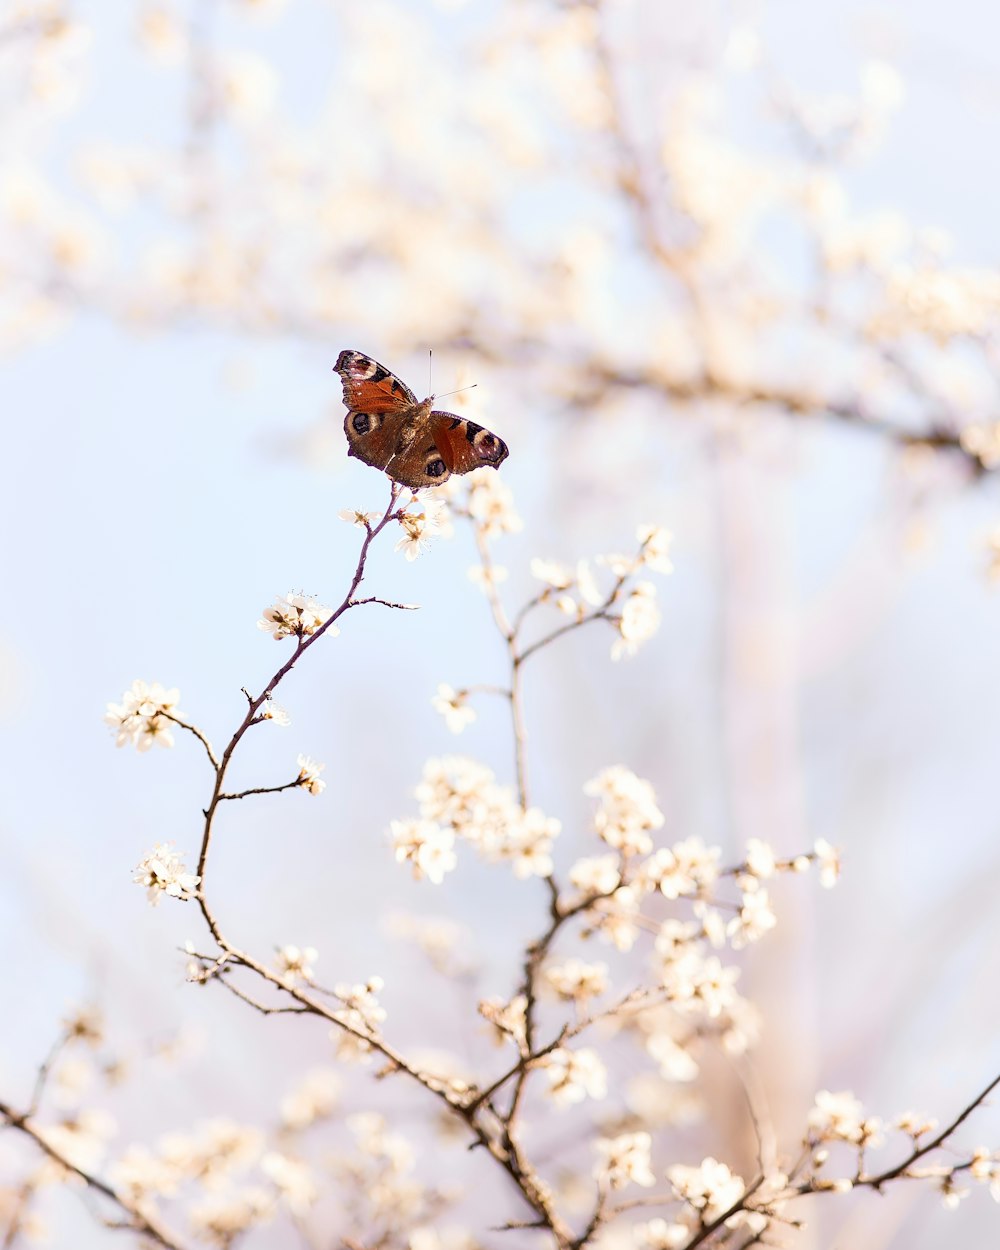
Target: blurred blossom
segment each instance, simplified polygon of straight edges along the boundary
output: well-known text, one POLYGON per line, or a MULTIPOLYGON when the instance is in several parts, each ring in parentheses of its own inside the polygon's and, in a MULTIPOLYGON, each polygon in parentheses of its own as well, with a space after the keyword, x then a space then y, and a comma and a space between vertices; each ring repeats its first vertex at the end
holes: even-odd
POLYGON ((165 689, 158 681, 150 685, 137 679, 123 695, 120 704, 108 703, 104 720, 116 733, 116 747, 133 743, 140 752, 150 749, 154 743, 168 748, 174 745, 171 716, 178 716, 179 692, 177 688, 165 689))
POLYGON ((222 99, 225 107, 235 120, 247 122, 258 121, 270 111, 277 95, 278 81, 272 66, 260 56, 247 52, 231 52, 226 55, 221 68, 222 99))
POLYGON ((298 784, 311 795, 318 796, 326 787, 327 783, 320 778, 319 774, 326 766, 313 760, 308 756, 300 754, 297 758, 297 763, 299 768, 298 779, 298 784))
POLYGON ((623 766, 614 766, 606 769, 583 786, 584 793, 601 801, 594 818, 597 833, 609 846, 628 854, 649 854, 653 845, 650 831, 661 827, 664 822, 663 814, 656 805, 652 786, 623 766))
POLYGON ((413 867, 414 876, 419 879, 425 877, 435 884, 440 884, 446 874, 457 867, 457 858, 454 852, 454 833, 428 820, 412 820, 408 821, 393 821, 391 827, 392 838, 397 862, 409 862, 413 867))
POLYGON ((277 971, 284 981, 290 984, 300 981, 308 983, 313 981, 315 976, 314 964, 318 958, 318 951, 312 947, 300 948, 294 945, 286 945, 277 949, 277 971))
POLYGON ((455 733, 459 733, 476 719, 475 710, 468 704, 468 693, 464 691, 458 692, 451 686, 443 683, 438 686, 437 694, 431 700, 433 708, 444 717, 448 729, 455 733))
POLYGON ((820 867, 820 883, 825 888, 831 888, 836 885, 841 871, 840 852, 824 839, 818 839, 814 846, 814 854, 820 867))
POLYGON ((587 999, 604 993, 608 987, 608 967, 605 963, 589 964, 579 959, 571 958, 561 963, 548 965, 544 971, 545 980, 560 998, 569 1001, 584 1003, 587 999))
POLYGON ((468 512, 479 524, 487 537, 520 531, 523 527, 523 522, 514 509, 512 491, 494 469, 485 468, 474 471, 466 477, 468 492, 468 512))
POLYGON ((337 1106, 342 1088, 342 1078, 331 1068, 316 1068, 309 1071, 293 1091, 282 1099, 280 1109, 282 1122, 288 1129, 299 1130, 305 1128, 320 1120, 328 1118, 337 1106))
POLYGON ((557 1105, 566 1106, 574 1104, 588 1098, 603 1099, 607 1092, 607 1073, 603 1063, 595 1051, 589 1048, 583 1048, 573 1051, 560 1047, 550 1052, 538 1061, 538 1066, 542 1068, 550 1083, 549 1094, 557 1105))
POLYGON ((138 32, 140 44, 148 54, 165 64, 178 64, 187 53, 187 39, 185 31, 170 9, 164 6, 151 5, 143 9, 138 22, 138 32))
POLYGON ((655 1177, 651 1169, 650 1151, 651 1147, 651 1136, 646 1131, 621 1135, 612 1139, 604 1138, 598 1140, 596 1144, 600 1158, 594 1169, 594 1175, 599 1180, 606 1180, 612 1189, 618 1189, 629 1183, 651 1188, 655 1183, 655 1177))
POLYGON ((107 1144, 117 1131, 116 1123, 110 1114, 98 1108, 84 1108, 53 1123, 37 1126, 38 1135, 56 1151, 58 1155, 72 1166, 92 1172, 100 1167, 106 1154, 107 1144))
POLYGON ((625 602, 617 622, 620 636, 613 644, 611 654, 614 660, 635 654, 639 646, 653 636, 659 627, 661 616, 655 602, 656 588, 651 582, 638 582, 625 602))
POLYGON ((668 1169, 668 1177, 678 1195, 698 1212, 702 1221, 709 1223, 730 1207, 742 1196, 745 1186, 742 1178, 732 1173, 728 1167, 708 1156, 699 1166, 676 1165, 668 1169))
POLYGON ((293 1214, 303 1216, 319 1197, 319 1188, 311 1167, 303 1161, 275 1151, 269 1151, 262 1156, 260 1163, 261 1170, 275 1186, 281 1199, 293 1214))
POLYGON ((478 1006, 479 1013, 497 1030, 497 1040, 501 1042, 509 1038, 522 1050, 526 1045, 526 1014, 527 998, 522 994, 518 994, 508 1004, 499 999, 489 999, 481 1001, 478 1006))

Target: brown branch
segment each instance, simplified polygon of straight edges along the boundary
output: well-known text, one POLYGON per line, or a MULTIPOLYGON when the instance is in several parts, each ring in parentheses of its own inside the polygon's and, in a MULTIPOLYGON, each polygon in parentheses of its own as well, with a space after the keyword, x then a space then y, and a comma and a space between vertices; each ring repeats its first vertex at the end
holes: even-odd
POLYGON ((1000 1083, 1000 1075, 997 1075, 945 1128, 921 1146, 914 1145, 912 1153, 898 1165, 881 1173, 860 1177, 854 1181, 855 1186, 867 1186, 878 1190, 889 1181, 901 1178, 916 1161, 941 1146, 951 1135, 978 1107, 982 1105, 990 1094, 1000 1083))
POLYGON ((353 597, 364 576, 369 548, 374 540, 391 520, 401 488, 392 481, 389 504, 383 516, 376 526, 366 530, 357 565, 348 591, 341 604, 315 632, 307 637, 299 637, 292 655, 276 672, 259 695, 248 699, 248 707, 244 718, 227 745, 218 766, 215 787, 208 806, 205 810, 205 822, 197 870, 200 881, 197 897, 204 917, 213 936, 219 941, 218 924, 204 903, 204 880, 215 812, 221 799, 223 781, 233 754, 252 723, 259 709, 306 651, 317 642, 352 605, 353 597))
POLYGON ((277 786, 265 787, 253 787, 240 792, 228 793, 223 792, 218 795, 218 801, 239 800, 249 796, 264 794, 274 794, 301 787, 303 783, 301 776, 294 780, 277 786))
POLYGON ((194 735, 203 745, 213 768, 218 769, 219 764, 209 741, 205 735, 194 725, 163 709, 159 709, 157 714, 170 721, 194 735))
POLYGON ((17 1111, 0 1100, 0 1116, 12 1128, 30 1137, 45 1155, 85 1182, 88 1188, 110 1200, 130 1218, 124 1223, 111 1226, 138 1233, 150 1238, 166 1250, 183 1250, 183 1243, 153 1217, 137 1208, 128 1198, 109 1183, 69 1161, 44 1138, 43 1131, 36 1128, 28 1116, 17 1111))

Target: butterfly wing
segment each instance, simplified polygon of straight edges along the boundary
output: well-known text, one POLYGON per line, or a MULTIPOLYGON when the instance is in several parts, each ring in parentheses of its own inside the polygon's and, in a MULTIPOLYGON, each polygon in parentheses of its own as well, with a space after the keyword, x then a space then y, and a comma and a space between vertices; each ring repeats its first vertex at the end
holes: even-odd
POLYGON ((345 350, 340 353, 334 368, 343 382, 343 400, 348 410, 344 426, 350 454, 383 472, 404 443, 402 436, 407 417, 417 405, 416 396, 405 384, 377 361, 360 352, 345 350))
POLYGON ((510 452, 505 443, 496 435, 475 423, 451 413, 435 411, 430 413, 428 427, 432 440, 440 454, 448 473, 463 474, 487 465, 497 469, 510 452))
POLYGON ((404 383, 378 362, 364 354, 356 351, 344 350, 339 355, 334 369, 341 377, 343 385, 343 401, 348 409, 371 413, 381 413, 394 411, 416 405, 417 397, 404 383))
POLYGON ((394 480, 414 490, 441 485, 452 475, 444 455, 438 445, 428 420, 414 430, 410 442, 405 442, 391 455, 383 470, 394 480))

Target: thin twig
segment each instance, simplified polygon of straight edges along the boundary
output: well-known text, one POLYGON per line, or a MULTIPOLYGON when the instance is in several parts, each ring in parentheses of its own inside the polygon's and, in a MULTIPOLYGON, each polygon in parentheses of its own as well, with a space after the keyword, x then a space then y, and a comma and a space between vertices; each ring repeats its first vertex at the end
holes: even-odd
POLYGON ((165 710, 159 709, 157 714, 170 721, 194 735, 202 744, 213 767, 218 770, 219 764, 209 740, 196 726, 165 710))
POLYGON ((253 787, 240 792, 230 793, 219 793, 218 798, 219 802, 230 800, 238 800, 250 796, 264 794, 275 794, 298 788, 303 785, 302 777, 298 777, 292 781, 280 785, 268 787, 253 787))

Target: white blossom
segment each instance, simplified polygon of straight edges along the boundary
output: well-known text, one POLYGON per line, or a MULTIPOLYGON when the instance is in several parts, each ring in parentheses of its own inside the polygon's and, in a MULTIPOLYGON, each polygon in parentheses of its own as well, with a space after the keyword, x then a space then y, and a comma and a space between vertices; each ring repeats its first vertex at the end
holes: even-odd
POLYGON ((158 681, 148 685, 145 681, 137 680, 123 694, 120 704, 108 703, 104 720, 116 732, 116 746, 120 747, 129 743, 134 744, 141 753, 149 749, 155 744, 166 748, 174 745, 171 716, 178 716, 179 692, 177 688, 166 689, 158 681))
POLYGON ((425 877, 436 885, 442 882, 446 873, 454 870, 457 865, 457 858, 454 852, 455 835, 451 829, 445 829, 431 820, 418 819, 406 821, 392 821, 391 831, 396 860, 400 863, 409 862, 417 879, 425 877))
POLYGON ((319 775, 326 766, 313 760, 308 756, 301 754, 296 758, 299 769, 297 783, 311 795, 318 796, 326 787, 326 782, 321 779, 319 775))
POLYGON ((312 947, 301 948, 295 945, 285 945, 277 949, 277 970, 284 981, 293 985, 296 981, 313 982, 315 975, 314 965, 318 957, 318 951, 312 947))
POLYGON ((134 881, 146 888, 148 901, 155 906, 164 894, 187 902, 195 897, 200 877, 187 872, 180 856, 169 843, 159 843, 140 863, 135 870, 134 881))
MULTIPOLYGON (((304 638, 312 635, 329 620, 333 612, 309 597, 289 591, 286 596, 277 598, 274 604, 265 609, 257 625, 260 630, 270 633, 276 642, 288 637, 304 638)), ((332 637, 339 633, 337 626, 330 626, 325 632, 332 637)))
POLYGON ((651 1188, 656 1182, 651 1169, 651 1135, 647 1132, 636 1132, 598 1140, 596 1145, 600 1158, 594 1169, 594 1175, 599 1180, 606 1180, 611 1189, 618 1189, 629 1183, 651 1188))
POLYGON ((557 1104, 567 1106, 581 1101, 587 1097, 598 1099, 605 1097, 607 1090, 607 1076, 605 1066, 593 1049, 583 1048, 573 1051, 560 1047, 546 1054, 538 1063, 548 1077, 550 1084, 549 1094, 557 1104))
POLYGON ((468 692, 455 690, 449 685, 443 683, 438 686, 436 695, 431 700, 433 708, 444 717, 448 729, 456 734, 461 732, 476 719, 476 711, 468 704, 468 692))

